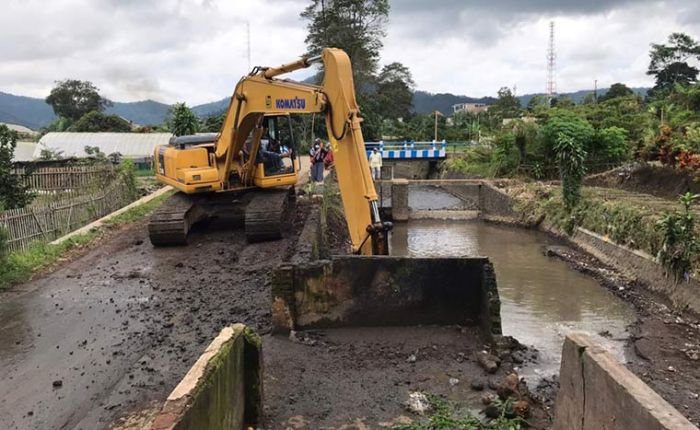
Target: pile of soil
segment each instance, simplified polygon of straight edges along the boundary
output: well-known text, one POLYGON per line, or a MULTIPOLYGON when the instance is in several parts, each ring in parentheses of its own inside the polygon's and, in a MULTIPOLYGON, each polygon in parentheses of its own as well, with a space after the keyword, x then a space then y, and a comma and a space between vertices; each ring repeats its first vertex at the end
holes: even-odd
MULTIPOLYGON (((475 416, 485 417, 480 411, 485 409, 483 398, 493 398, 503 393, 505 380, 523 360, 531 359, 534 354, 509 340, 511 348, 489 348, 474 330, 455 326, 420 326, 416 327, 362 327, 295 332, 289 337, 266 335, 263 340, 265 375, 264 429, 362 429, 389 428, 394 424, 420 420, 419 416, 406 409, 406 403, 411 393, 420 392, 436 395, 472 411, 475 416), (485 352, 501 357, 500 368, 489 374, 478 362, 478 355, 485 352)), ((526 401, 530 408, 528 421, 533 429, 546 429, 551 423, 548 411, 529 394, 523 383, 506 395, 526 401)))
POLYGON ((671 167, 648 164, 635 164, 621 167, 602 173, 586 177, 583 185, 610 188, 616 188, 636 192, 649 194, 663 198, 676 200, 678 196, 687 192, 700 193, 700 182, 697 176, 692 172, 671 167))

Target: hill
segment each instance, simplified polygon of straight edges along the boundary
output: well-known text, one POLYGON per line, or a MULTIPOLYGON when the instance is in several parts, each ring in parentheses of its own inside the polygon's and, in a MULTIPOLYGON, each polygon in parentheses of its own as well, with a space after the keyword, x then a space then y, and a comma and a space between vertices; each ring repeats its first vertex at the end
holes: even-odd
MULTIPOLYGON (((14 123, 36 130, 46 126, 56 119, 50 106, 45 103, 43 99, 21 96, 0 92, 0 122, 14 123)), ((151 100, 135 102, 114 102, 112 107, 107 108, 107 113, 117 114, 137 124, 144 125, 154 125, 163 123, 167 115, 170 105, 151 100)), ((436 110, 448 115, 452 113, 452 105, 459 103, 483 103, 490 104, 497 100, 493 97, 486 97, 476 98, 464 95, 457 95, 449 93, 442 93, 434 94, 423 91, 415 91, 413 99, 414 109, 416 113, 430 113, 436 110)), ((201 117, 224 112, 228 107, 231 98, 227 97, 220 100, 195 106, 192 108, 197 115, 201 117)), ((593 90, 583 90, 560 95, 570 97, 579 104, 593 90)), ((529 100, 537 94, 526 94, 518 97, 523 107, 527 106, 529 100)), ((643 96, 647 93, 648 88, 633 88, 634 91, 643 96)), ((604 94, 608 89, 598 89, 599 96, 604 94)))
POLYGON ((8 93, 0 92, 0 122, 4 122, 17 124, 25 126, 35 130, 45 126, 54 120, 55 116, 51 107, 45 103, 42 99, 13 95, 8 93))

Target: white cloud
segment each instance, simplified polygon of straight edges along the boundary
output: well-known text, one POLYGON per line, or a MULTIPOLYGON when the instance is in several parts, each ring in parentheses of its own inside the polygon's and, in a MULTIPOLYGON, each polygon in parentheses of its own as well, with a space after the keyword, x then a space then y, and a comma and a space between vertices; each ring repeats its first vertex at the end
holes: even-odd
MULTIPOLYGON (((306 24, 298 16, 307 3, 303 0, 51 0, 6 0, 0 20, 0 91, 44 98, 57 79, 72 78, 92 80, 111 100, 132 101, 149 98, 165 102, 185 101, 195 105, 229 96, 239 78, 248 71, 246 22, 250 22, 252 65, 277 65, 294 59, 305 51, 306 24)), ((418 89, 434 92, 448 92, 478 96, 495 94, 499 87, 517 85, 519 94, 543 91, 545 84, 545 56, 550 18, 557 21, 558 82, 561 92, 592 87, 595 78, 601 87, 620 81, 636 86, 652 84, 645 74, 650 42, 662 42, 671 31, 683 31, 700 36, 700 7, 694 0, 648 1, 602 1, 546 0, 527 2, 516 0, 496 0, 489 2, 454 0, 394 0, 382 62, 400 61, 411 67, 418 89)))

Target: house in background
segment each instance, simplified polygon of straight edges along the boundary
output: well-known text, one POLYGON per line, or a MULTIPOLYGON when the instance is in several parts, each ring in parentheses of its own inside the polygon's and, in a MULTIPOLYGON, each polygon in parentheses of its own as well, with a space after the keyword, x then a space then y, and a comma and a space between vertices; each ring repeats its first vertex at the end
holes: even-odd
POLYGON ((465 112, 472 113, 482 113, 488 111, 488 106, 484 103, 459 103, 453 105, 453 113, 465 112))
POLYGON ((9 129, 14 131, 18 133, 21 139, 31 139, 36 137, 40 134, 36 131, 32 130, 29 128, 18 124, 6 123, 0 122, 0 125, 6 125, 9 129))

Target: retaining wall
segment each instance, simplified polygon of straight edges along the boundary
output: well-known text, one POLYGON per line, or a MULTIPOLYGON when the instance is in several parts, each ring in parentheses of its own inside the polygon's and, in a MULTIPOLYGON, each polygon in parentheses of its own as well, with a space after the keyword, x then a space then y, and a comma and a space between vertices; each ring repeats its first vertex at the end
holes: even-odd
POLYGON ((321 260, 307 264, 283 265, 274 272, 272 285, 273 303, 272 319, 275 331, 282 332, 307 328, 362 326, 442 324, 478 325, 487 338, 501 334, 500 305, 493 268, 486 257, 462 258, 427 258, 336 256, 329 260, 321 260))
POLYGON ((560 375, 560 386, 555 408, 554 430, 696 430, 698 429, 655 392, 602 348, 595 344, 585 334, 573 333, 566 336, 563 348, 560 375))
POLYGON ((410 218, 426 218, 425 212, 435 212, 433 211, 415 211, 409 208, 408 194, 411 186, 435 186, 457 197, 464 202, 465 208, 461 211, 441 210, 437 218, 447 219, 451 218, 458 219, 468 219, 474 217, 474 212, 478 210, 478 216, 486 219, 495 221, 504 218, 512 218, 517 215, 512 207, 512 202, 509 196, 490 183, 478 180, 419 180, 411 181, 404 179, 395 179, 391 181, 378 181, 376 186, 382 200, 382 205, 385 209, 384 213, 390 216, 393 221, 406 221, 410 218), (450 212, 456 213, 465 212, 457 216, 449 216, 450 212))
POLYGON ((223 329, 207 348, 183 379, 168 397, 161 411, 156 417, 150 430, 239 430, 256 425, 261 412, 262 392, 262 358, 259 338, 240 323, 223 329))
POLYGON ((672 276, 666 276, 664 269, 651 255, 638 250, 633 250, 613 242, 593 232, 579 227, 572 240, 583 249, 605 263, 644 282, 646 286, 652 290, 663 294, 670 299, 673 304, 680 309, 689 308, 700 314, 700 282, 692 278, 687 281, 676 282, 672 276))

